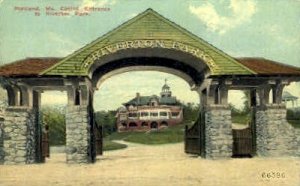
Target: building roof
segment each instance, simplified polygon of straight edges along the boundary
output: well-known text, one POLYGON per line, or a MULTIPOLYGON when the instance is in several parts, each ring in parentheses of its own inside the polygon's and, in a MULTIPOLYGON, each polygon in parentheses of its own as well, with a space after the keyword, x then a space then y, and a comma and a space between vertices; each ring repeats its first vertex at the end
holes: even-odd
POLYGON ((243 65, 247 67, 253 71, 260 75, 300 75, 300 68, 284 64, 270 60, 263 58, 253 58, 247 57, 249 58, 237 58, 238 63, 239 62, 243 65))
MULTIPOLYGON (((37 76, 42 75, 42 72, 52 67, 64 58, 52 57, 41 57, 39 58, 28 58, 16 61, 12 63, 0 66, 0 76, 8 77, 19 76, 37 76)), ((258 75, 300 75, 300 68, 293 66, 284 64, 263 58, 254 58, 249 57, 245 58, 235 58, 240 64, 245 66, 253 71, 258 75)))
POLYGON ((20 60, 14 62, 0 67, 0 76, 8 77, 9 76, 36 76, 38 75, 45 70, 51 67, 62 59, 62 58, 49 57, 47 58, 28 58, 20 60))
POLYGON ((285 101, 289 101, 296 100, 299 98, 295 96, 294 96, 290 93, 286 91, 284 91, 282 95, 282 99, 285 101))
POLYGON ((178 103, 175 97, 160 97, 159 102, 162 104, 171 105, 178 104, 178 103))
POLYGON ((109 53, 116 52, 124 48, 119 46, 131 46, 126 44, 127 41, 131 42, 144 40, 151 41, 164 40, 164 48, 173 48, 173 41, 175 41, 192 47, 201 51, 205 51, 205 55, 202 59, 209 67, 212 75, 251 75, 253 72, 239 63, 232 57, 180 26, 164 17, 152 9, 147 9, 147 10, 124 23, 102 36, 71 54, 69 55, 57 64, 50 68, 44 71, 44 75, 54 75, 83 76, 88 75, 93 64, 95 62, 94 57, 98 56, 102 56, 101 51, 105 50, 106 47, 111 48, 109 53))
POLYGON ((122 104, 125 105, 137 105, 135 106, 149 105, 151 99, 153 99, 153 98, 158 100, 159 104, 166 105, 174 105, 178 104, 176 97, 159 97, 155 95, 151 95, 153 96, 142 96, 136 97, 132 99, 126 103, 122 104))

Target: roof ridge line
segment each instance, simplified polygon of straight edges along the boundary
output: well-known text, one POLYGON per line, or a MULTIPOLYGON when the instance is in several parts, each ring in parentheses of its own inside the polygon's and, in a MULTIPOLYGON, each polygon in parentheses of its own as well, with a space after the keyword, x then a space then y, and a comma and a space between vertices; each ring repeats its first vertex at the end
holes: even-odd
POLYGON ((51 70, 62 63, 66 60, 72 57, 78 53, 79 53, 84 49, 89 48, 93 46, 110 35, 127 26, 131 24, 135 22, 133 21, 140 19, 144 16, 146 15, 146 13, 150 11, 156 12, 151 9, 146 9, 146 10, 140 13, 136 16, 128 20, 117 26, 111 30, 107 32, 103 35, 99 37, 98 37, 94 40, 80 48, 75 51, 64 58, 59 62, 55 65, 50 68, 45 70, 46 71, 41 72, 40 75, 44 74, 51 70))
POLYGON ((152 11, 156 14, 152 14, 156 16, 161 20, 166 23, 172 26, 173 26, 181 31, 182 31, 182 33, 187 35, 188 36, 192 37, 194 39, 199 41, 204 44, 208 47, 210 47, 217 53, 225 57, 233 62, 238 65, 246 69, 250 72, 254 74, 258 74, 247 67, 241 64, 234 59, 235 58, 231 56, 220 49, 216 47, 190 31, 176 23, 167 18, 163 16, 157 12, 153 10, 152 11))

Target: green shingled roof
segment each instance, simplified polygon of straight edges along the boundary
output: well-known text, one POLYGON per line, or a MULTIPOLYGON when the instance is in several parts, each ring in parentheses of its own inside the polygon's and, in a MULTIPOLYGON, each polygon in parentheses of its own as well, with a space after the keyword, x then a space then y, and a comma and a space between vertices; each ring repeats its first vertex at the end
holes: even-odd
POLYGON ((156 98, 159 102, 159 104, 164 105, 175 105, 179 104, 176 99, 175 97, 159 97, 155 95, 151 95, 153 96, 141 96, 138 98, 136 97, 132 99, 126 103, 122 104, 125 105, 134 105, 138 106, 145 105, 149 105, 150 101, 152 98, 156 98))
POLYGON ((215 69, 210 69, 213 75, 231 75, 256 74, 245 66, 241 64, 231 57, 213 46, 174 23, 170 21, 151 9, 149 9, 135 17, 113 30, 68 56, 52 67, 42 72, 40 75, 55 75, 78 76, 88 76, 91 64, 85 66, 84 61, 94 52, 102 48, 119 42, 137 40, 141 39, 158 40, 162 39, 165 40, 175 40, 180 42, 200 49, 212 58, 216 67, 215 69))

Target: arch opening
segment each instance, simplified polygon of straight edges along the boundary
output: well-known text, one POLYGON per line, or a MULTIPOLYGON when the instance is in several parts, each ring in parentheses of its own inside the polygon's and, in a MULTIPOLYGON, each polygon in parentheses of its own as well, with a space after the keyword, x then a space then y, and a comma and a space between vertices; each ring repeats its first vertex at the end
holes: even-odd
POLYGON ((134 128, 138 126, 137 123, 133 122, 130 122, 128 126, 130 127, 128 128, 134 128))
MULTIPOLYGON (((102 58, 94 62, 90 70, 90 75, 93 87, 98 93, 103 92, 103 94, 107 91, 117 92, 124 97, 131 92, 128 90, 132 89, 132 85, 122 86, 120 85, 127 84, 126 81, 139 81, 140 77, 144 77, 146 73, 150 73, 154 72, 158 73, 167 74, 174 76, 184 82, 187 86, 186 88, 195 92, 196 98, 195 104, 191 104, 188 106, 198 105, 200 101, 200 97, 199 92, 196 92, 198 86, 202 84, 205 78, 210 72, 208 66, 203 62, 188 54, 179 51, 157 50, 153 54, 153 50, 151 48, 152 54, 147 53, 148 50, 140 49, 142 50, 128 50, 102 57, 102 58), (145 74, 140 75, 138 79, 131 80, 126 77, 119 80, 117 85, 111 85, 109 89, 105 90, 102 89, 106 84, 108 82, 115 77, 130 73, 141 72, 145 74), (165 55, 162 51, 166 51, 165 55)), ((169 110, 166 107, 159 104, 149 104, 146 106, 152 109, 162 109, 157 111, 157 115, 153 115, 151 110, 145 110, 149 108, 142 108, 146 111, 144 112, 138 110, 141 105, 138 103, 132 103, 125 106, 130 110, 131 115, 126 115, 126 112, 120 113, 120 115, 116 114, 116 132, 137 131, 147 131, 150 129, 155 129, 159 130, 161 125, 163 127, 167 126, 171 128, 171 127, 180 123, 183 127, 174 127, 174 130, 179 130, 178 135, 182 134, 181 138, 179 136, 174 140, 183 139, 183 133, 184 123, 182 123, 183 119, 183 111, 178 110, 177 108, 169 110), (121 124, 125 122, 129 123, 126 128, 121 124), (172 115, 171 113, 176 113, 176 115, 172 115)), ((143 90, 150 89, 148 84, 145 81, 144 85, 141 85, 142 89, 138 87, 134 88, 136 92, 126 96, 129 101, 136 93, 136 97, 148 95, 153 97, 153 92, 144 93, 143 90)), ((188 110, 191 111, 195 111, 196 109, 197 114, 190 114, 199 117, 200 110, 195 108, 188 110)), ((111 94, 105 100, 116 101, 111 94)), ((197 121, 197 118, 187 120, 189 125, 193 119, 193 122, 197 121)), ((160 78, 160 88, 165 78, 160 78)), ((94 104, 96 100, 97 92, 94 98, 94 104)), ((101 104, 106 104, 101 101, 98 102, 101 104)), ((163 97, 162 95, 158 94, 158 97, 163 97)))
POLYGON ((156 122, 151 122, 150 127, 152 129, 157 129, 158 127, 158 123, 156 122))
POLYGON ((168 122, 164 121, 162 121, 160 125, 160 127, 168 127, 169 123, 168 125, 168 122))
POLYGON ((103 81, 107 78, 117 74, 134 70, 155 70, 170 73, 178 76, 184 79, 191 86, 200 85, 204 79, 205 75, 209 74, 210 70, 206 63, 197 58, 189 53, 184 52, 176 50, 167 49, 163 48, 145 48, 141 49, 128 49, 124 50, 108 55, 102 57, 94 61, 89 70, 89 75, 93 82, 94 87, 98 88, 103 81))
POLYGON ((42 162, 46 162, 50 159, 53 154, 58 153, 62 153, 66 152, 66 147, 67 135, 66 115, 67 101, 68 100, 66 91, 49 91, 47 90, 40 94, 40 110, 37 114, 38 121, 37 122, 37 129, 39 133, 37 140, 40 145, 37 146, 37 151, 41 151, 38 155, 42 162))
MULTIPOLYGON (((178 110, 177 106, 176 106, 170 110, 169 106, 160 104, 160 102, 156 105, 145 104, 144 106, 134 103, 121 105, 139 96, 142 99, 149 97, 149 104, 151 96, 154 99, 160 98, 158 101, 166 94, 176 98, 186 105, 189 101, 195 104, 189 104, 192 108, 186 109, 190 112, 198 112, 189 114, 186 116, 199 116, 199 110, 195 107, 200 103, 199 95, 195 90, 191 90, 189 85, 181 78, 173 74, 154 71, 135 71, 133 72, 126 72, 112 76, 104 81, 94 95, 94 110, 97 112, 101 112, 105 110, 106 113, 113 112, 113 116, 116 118, 115 125, 111 125, 112 129, 115 126, 115 130, 111 135, 104 131, 108 128, 103 126, 105 138, 110 138, 109 135, 115 137, 119 135, 125 136, 130 134, 131 136, 137 135, 142 136, 145 131, 149 135, 154 135, 155 131, 150 129, 160 130, 167 126, 171 130, 177 131, 175 136, 169 137, 170 141, 179 142, 184 139, 184 128, 186 123, 190 125, 198 119, 191 119, 183 120, 183 111, 178 110), (170 90, 168 91, 164 90, 165 77, 170 90), (122 124, 127 122, 127 128, 122 124), (134 122, 136 124, 129 124, 130 122, 134 122)), ((157 143, 166 139, 164 137, 169 130, 161 130, 155 139, 156 139, 157 143)), ((96 123, 105 126, 109 121, 100 121, 96 123)), ((145 139, 140 143, 147 143, 145 139)), ((130 137, 129 140, 133 140, 134 137, 130 137)))

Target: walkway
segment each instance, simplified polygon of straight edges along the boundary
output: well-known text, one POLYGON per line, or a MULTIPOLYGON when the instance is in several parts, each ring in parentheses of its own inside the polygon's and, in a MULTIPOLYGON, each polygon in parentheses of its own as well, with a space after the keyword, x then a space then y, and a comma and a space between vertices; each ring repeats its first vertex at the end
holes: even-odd
POLYGON ((0 185, 11 186, 29 186, 59 185, 74 186, 92 185, 111 186, 184 186, 194 185, 196 186, 237 185, 256 185, 273 186, 278 185, 299 186, 300 180, 300 160, 295 158, 265 159, 260 158, 246 159, 212 160, 207 160, 183 154, 183 143, 152 146, 121 142, 127 144, 128 148, 120 150, 105 152, 104 156, 99 157, 96 164, 86 165, 69 165, 65 164, 65 154, 52 154, 51 159, 45 164, 38 164, 19 166, 0 166, 0 185), (272 178, 268 179, 261 176, 264 171, 276 171, 285 173, 285 178, 272 178))

